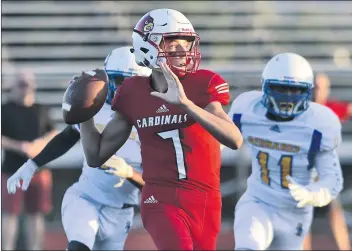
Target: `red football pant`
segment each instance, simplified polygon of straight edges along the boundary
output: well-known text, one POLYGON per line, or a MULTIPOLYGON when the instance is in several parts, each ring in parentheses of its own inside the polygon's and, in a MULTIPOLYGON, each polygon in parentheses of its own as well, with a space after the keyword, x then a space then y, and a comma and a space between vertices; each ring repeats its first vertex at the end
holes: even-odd
POLYGON ((221 196, 220 192, 204 192, 196 190, 187 190, 183 188, 172 188, 148 185, 143 186, 141 206, 141 215, 144 226, 152 238, 156 247, 160 250, 216 250, 216 241, 221 225, 221 196))

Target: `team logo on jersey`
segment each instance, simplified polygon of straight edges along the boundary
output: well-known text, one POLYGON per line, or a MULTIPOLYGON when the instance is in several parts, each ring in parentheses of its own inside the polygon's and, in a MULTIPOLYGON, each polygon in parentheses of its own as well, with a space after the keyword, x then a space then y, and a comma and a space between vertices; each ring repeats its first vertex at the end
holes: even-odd
POLYGON ((274 125, 270 127, 270 130, 277 132, 281 133, 279 132, 281 132, 279 126, 278 125, 274 125))
POLYGON ((170 110, 165 106, 165 104, 161 106, 156 110, 156 113, 160 113, 167 112, 170 110))

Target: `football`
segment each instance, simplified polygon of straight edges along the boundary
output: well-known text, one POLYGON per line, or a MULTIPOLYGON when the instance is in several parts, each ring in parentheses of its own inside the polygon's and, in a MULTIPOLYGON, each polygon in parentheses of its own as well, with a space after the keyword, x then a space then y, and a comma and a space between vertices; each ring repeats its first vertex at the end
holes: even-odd
POLYGON ((108 75, 104 70, 100 69, 84 72, 79 76, 74 78, 70 83, 63 96, 62 109, 64 122, 67 124, 77 124, 88 120, 95 116, 103 106, 105 102, 107 96, 108 90, 108 75))

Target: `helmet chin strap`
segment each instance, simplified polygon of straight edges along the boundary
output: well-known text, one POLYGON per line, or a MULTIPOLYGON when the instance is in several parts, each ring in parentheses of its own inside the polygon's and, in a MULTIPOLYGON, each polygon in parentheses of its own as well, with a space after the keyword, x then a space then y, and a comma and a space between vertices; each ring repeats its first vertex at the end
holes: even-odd
POLYGON ((279 115, 272 113, 268 110, 266 114, 266 116, 269 120, 276 121, 283 121, 281 122, 290 121, 294 119, 294 117, 293 116, 287 117, 283 117, 279 115))

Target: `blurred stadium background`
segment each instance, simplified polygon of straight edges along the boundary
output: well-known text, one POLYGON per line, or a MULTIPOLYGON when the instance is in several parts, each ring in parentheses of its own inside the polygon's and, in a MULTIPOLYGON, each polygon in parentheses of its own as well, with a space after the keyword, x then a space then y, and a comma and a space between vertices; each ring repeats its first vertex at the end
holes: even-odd
MULTIPOLYGON (((201 37, 202 67, 216 71, 222 74, 231 86, 232 99, 243 91, 260 88, 260 74, 266 61, 279 52, 295 52, 307 58, 312 64, 315 71, 327 73, 332 84, 331 97, 341 100, 352 101, 352 71, 351 63, 352 41, 352 2, 344 1, 303 1, 299 2, 287 1, 160 1, 12 1, 2 1, 2 102, 6 102, 6 95, 14 74, 21 68, 28 68, 36 74, 37 82, 37 102, 50 106, 58 131, 64 127, 60 108, 63 94, 71 77, 85 70, 102 67, 105 57, 114 48, 130 44, 132 29, 141 16, 150 10, 163 7, 177 9, 188 17, 201 37)), ((46 250, 60 250, 66 249, 66 239, 61 225, 60 210, 62 197, 65 191, 79 177, 82 158, 79 143, 71 151, 48 165, 53 169, 54 185, 53 189, 54 209, 47 217, 46 250)), ((218 245, 218 249, 233 249, 233 207, 239 195, 236 189, 236 167, 248 168, 241 161, 236 163, 236 157, 228 152, 223 155, 223 226, 218 245)), ((343 125, 343 144, 339 150, 345 177, 345 189, 341 197, 346 213, 347 220, 352 228, 352 153, 352 120, 343 125)), ((337 249, 325 216, 313 228, 313 249, 337 249)), ((146 249, 153 248, 153 244, 144 230, 138 215, 126 245, 126 249, 146 249)), ((19 248, 23 244, 20 235, 19 248)))

